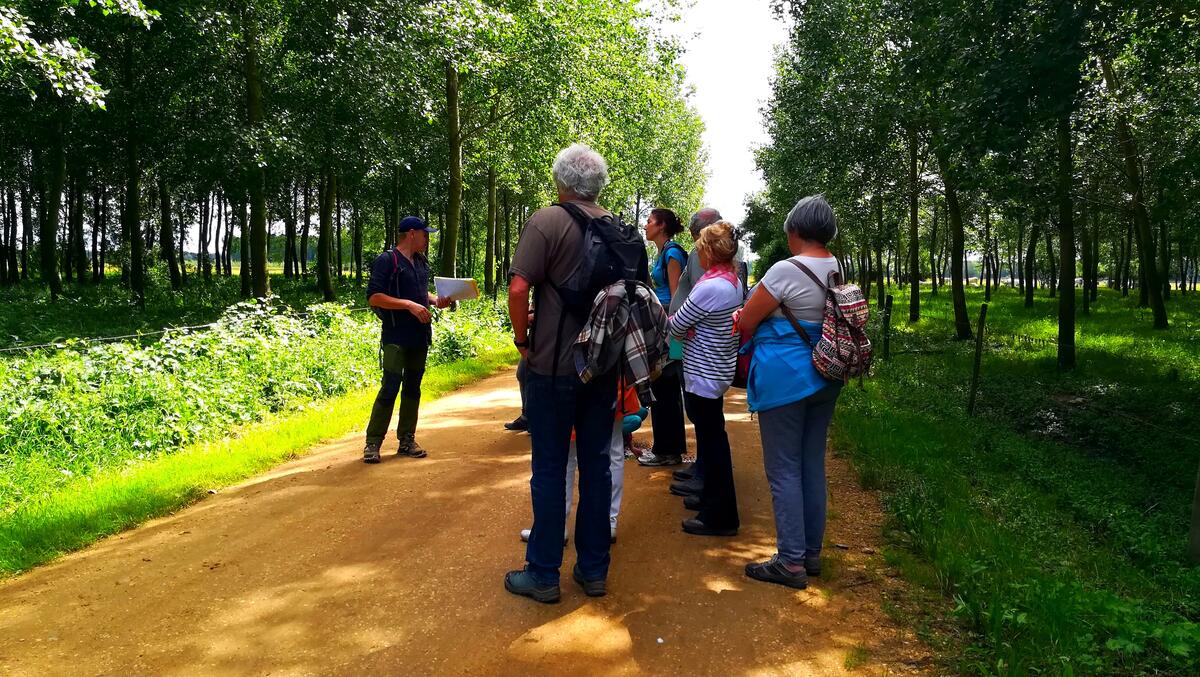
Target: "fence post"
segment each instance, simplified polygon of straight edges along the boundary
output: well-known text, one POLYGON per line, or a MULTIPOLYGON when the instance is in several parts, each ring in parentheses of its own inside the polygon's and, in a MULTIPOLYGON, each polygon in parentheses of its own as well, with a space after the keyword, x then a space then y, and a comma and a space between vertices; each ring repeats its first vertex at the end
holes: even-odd
POLYGON ((986 329, 986 320, 988 304, 984 303, 981 307, 980 317, 976 340, 976 345, 967 411, 968 416, 973 416, 975 407, 980 377, 982 353, 984 340, 986 329))
POLYGON ((886 361, 890 360, 890 335, 893 300, 893 296, 889 294, 885 297, 883 323, 883 360, 886 361))

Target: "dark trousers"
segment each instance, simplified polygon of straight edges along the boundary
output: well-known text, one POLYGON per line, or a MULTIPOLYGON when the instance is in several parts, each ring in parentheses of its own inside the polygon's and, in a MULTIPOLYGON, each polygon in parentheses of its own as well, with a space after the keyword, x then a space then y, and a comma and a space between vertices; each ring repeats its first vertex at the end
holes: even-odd
POLYGON ((688 417, 695 427, 698 458, 702 458, 704 463, 704 481, 701 502, 702 507, 697 518, 708 526, 715 528, 738 528, 740 524, 733 477, 731 453, 723 411, 723 397, 714 399, 706 398, 684 391, 684 401, 688 417))
POLYGON ((529 411, 528 417, 532 446, 532 476, 530 481, 534 520, 526 555, 529 573, 541 584, 557 584, 563 556, 566 475, 572 429, 576 434, 576 448, 579 476, 579 498, 574 536, 578 565, 585 580, 606 579, 610 560, 609 510, 612 484, 609 455, 616 401, 616 375, 599 377, 586 384, 572 373, 551 377, 529 370, 525 376, 529 411))
POLYGON ((394 346, 389 348, 387 356, 381 358, 382 382, 373 406, 366 433, 366 443, 381 443, 385 438, 398 394, 401 400, 397 430, 398 437, 402 439, 407 435, 415 434, 417 424, 421 394, 421 384, 425 370, 429 346, 408 347, 394 346))
POLYGON ((650 407, 652 416, 653 438, 653 451, 656 456, 682 456, 686 451, 681 380, 681 362, 673 361, 664 368, 658 378, 652 382, 651 388, 655 401, 650 407))
POLYGON ((521 417, 527 417, 527 404, 526 387, 528 371, 527 362, 526 358, 521 358, 517 366, 516 373, 516 378, 518 383, 521 401, 521 417))

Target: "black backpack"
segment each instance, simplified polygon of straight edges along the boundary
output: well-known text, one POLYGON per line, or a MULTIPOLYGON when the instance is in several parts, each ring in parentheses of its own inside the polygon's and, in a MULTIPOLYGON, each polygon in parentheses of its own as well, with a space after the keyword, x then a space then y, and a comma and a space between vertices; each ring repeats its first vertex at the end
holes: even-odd
POLYGON ((598 293, 611 284, 623 280, 631 287, 637 282, 649 283, 649 267, 645 241, 635 227, 625 224, 619 216, 607 215, 595 218, 574 203, 554 203, 565 210, 583 231, 578 261, 575 267, 561 284, 547 283, 561 299, 564 311, 559 320, 554 347, 553 373, 557 375, 559 347, 567 313, 572 314, 582 322, 586 322, 598 293))
POLYGON ((635 227, 625 224, 619 216, 592 217, 580 207, 572 203, 555 204, 563 208, 583 230, 581 250, 577 265, 560 285, 549 283, 559 296, 566 310, 582 320, 590 314, 595 296, 604 288, 618 281, 649 283, 648 259, 645 242, 635 227))

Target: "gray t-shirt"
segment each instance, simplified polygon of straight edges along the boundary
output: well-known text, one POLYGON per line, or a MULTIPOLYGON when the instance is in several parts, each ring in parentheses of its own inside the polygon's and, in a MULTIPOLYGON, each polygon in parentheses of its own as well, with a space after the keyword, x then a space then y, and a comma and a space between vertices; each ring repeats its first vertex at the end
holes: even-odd
MULTIPOLYGON (((668 314, 677 313, 689 295, 694 285, 701 279, 705 272, 700 264, 698 251, 693 247, 688 257, 687 264, 681 272, 676 291, 672 298, 668 314)), ((747 283, 744 273, 743 266, 744 254, 742 245, 739 240, 733 263, 735 271, 745 287, 747 283)))
MULTIPOLYGON (((559 343, 557 374, 574 374, 573 348, 574 342, 582 327, 582 322, 568 313, 564 314, 561 298, 547 283, 562 284, 575 268, 582 253, 583 229, 562 207, 550 206, 537 211, 527 220, 511 263, 511 275, 520 275, 536 289, 535 319, 527 358, 528 368, 541 375, 554 375, 554 346, 559 343), (562 319, 562 334, 557 333, 562 319)), ((610 213, 592 202, 576 201, 578 205, 595 218, 610 213)))
MULTIPOLYGON (((786 305, 799 321, 821 322, 824 312, 825 296, 821 288, 803 271, 787 260, 782 260, 773 265, 764 276, 760 283, 782 305, 786 305)), ((834 257, 824 258, 804 256, 791 257, 806 266, 821 279, 827 281, 831 272, 839 272, 838 260, 834 257)), ((772 317, 785 317, 780 309, 775 309, 772 317)))

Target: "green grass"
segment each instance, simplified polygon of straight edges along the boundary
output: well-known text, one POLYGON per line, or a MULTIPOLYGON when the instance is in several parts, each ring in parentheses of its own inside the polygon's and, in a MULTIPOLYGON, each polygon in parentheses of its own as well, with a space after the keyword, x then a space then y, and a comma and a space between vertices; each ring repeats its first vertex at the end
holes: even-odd
MULTIPOLYGON (((879 363, 865 391, 847 387, 837 414, 834 444, 849 451, 866 486, 886 488, 891 534, 898 546, 918 559, 899 568, 906 576, 951 598, 966 639, 952 658, 956 671, 977 674, 1048 672, 1056 674, 1174 674, 1193 671, 1200 651, 1200 571, 1186 563, 1185 551, 1192 487, 1200 454, 1193 411, 1200 398, 1200 302, 1176 296, 1169 304, 1174 329, 1158 333, 1132 300, 1104 291, 1090 316, 1080 316, 1078 331, 1079 368, 1069 374, 1056 371, 1054 347, 1013 345, 1002 333, 1054 338, 1056 302, 1040 291, 1034 308, 1026 309, 1015 291, 1004 288, 993 299, 977 417, 964 415, 974 342, 953 342, 949 293, 923 294, 922 321, 908 325, 904 290, 897 291, 892 361, 879 363)), ((983 291, 973 287, 968 299, 974 325, 983 291)))
MULTIPOLYGON (((35 501, 24 504, 0 521, 0 574, 13 575, 158 516, 168 514, 203 498, 209 490, 224 487, 298 456, 322 442, 363 427, 376 389, 368 387, 313 405, 297 413, 274 417, 218 441, 195 444, 177 453, 124 469, 113 469, 73 482, 35 501)), ((475 358, 433 366, 427 371, 423 384, 423 400, 433 399, 517 361, 515 348, 486 348, 475 358)))

